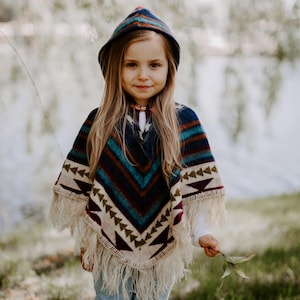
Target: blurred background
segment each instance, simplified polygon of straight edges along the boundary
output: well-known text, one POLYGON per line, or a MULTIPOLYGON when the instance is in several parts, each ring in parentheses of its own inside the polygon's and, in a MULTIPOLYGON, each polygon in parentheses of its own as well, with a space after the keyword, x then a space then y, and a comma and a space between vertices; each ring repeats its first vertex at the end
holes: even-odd
MULTIPOLYGON (((169 24, 181 46, 182 54, 177 77, 176 100, 195 109, 206 131, 227 191, 229 223, 220 233, 222 248, 231 253, 255 251, 259 255, 248 270, 255 278, 246 285, 234 278, 222 295, 233 293, 232 299, 266 299, 297 299, 284 297, 300 295, 299 238, 300 156, 300 30, 300 0, 153 0, 149 1, 93 0, 0 0, 0 119, 2 124, 0 132, 0 175, 0 299, 94 299, 91 274, 81 271, 78 259, 72 256, 72 241, 68 233, 57 234, 47 223, 47 214, 52 195, 52 188, 67 154, 82 123, 90 111, 99 105, 103 90, 103 80, 97 60, 98 51, 107 40, 118 23, 122 20, 137 6, 141 5, 150 9, 169 24)), ((215 275, 222 266, 221 256, 209 264, 202 256, 197 256, 192 279, 175 289, 172 299, 199 299, 200 291, 203 299, 211 299, 205 293, 213 295, 221 275, 215 275), (194 289, 194 294, 187 298, 187 293, 194 289), (207 266, 200 270, 197 263, 207 266)))
POLYGON ((170 25, 182 48, 182 57, 177 79, 176 100, 191 106, 197 111, 206 131, 226 186, 228 199, 246 199, 252 197, 290 193, 300 190, 300 143, 299 132, 300 100, 300 33, 299 28, 300 2, 296 0, 216 0, 212 1, 196 0, 137 1, 105 0, 0 0, 0 114, 2 123, 0 153, 2 160, 0 166, 1 179, 0 198, 0 231, 8 229, 16 223, 44 218, 51 196, 51 188, 60 170, 62 162, 87 114, 100 103, 103 89, 103 80, 97 60, 98 50, 110 36, 117 24, 139 4, 152 10, 170 25))

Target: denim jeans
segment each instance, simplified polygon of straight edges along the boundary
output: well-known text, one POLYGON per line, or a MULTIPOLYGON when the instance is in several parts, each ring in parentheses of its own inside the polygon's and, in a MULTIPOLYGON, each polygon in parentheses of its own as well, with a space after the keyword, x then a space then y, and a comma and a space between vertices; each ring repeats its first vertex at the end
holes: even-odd
MULTIPOLYGON (((103 283, 101 277, 95 282, 94 287, 96 292, 96 296, 95 300, 123 300, 121 285, 120 285, 119 289, 119 293, 118 296, 110 296, 106 294, 102 291, 102 285, 103 283)), ((133 290, 133 284, 131 280, 129 280, 127 289, 129 298, 131 300, 144 300, 142 299, 138 299, 135 293, 131 291, 133 290)), ((152 299, 155 300, 166 300, 170 297, 169 296, 171 290, 171 286, 165 293, 160 294, 158 299, 152 299)))

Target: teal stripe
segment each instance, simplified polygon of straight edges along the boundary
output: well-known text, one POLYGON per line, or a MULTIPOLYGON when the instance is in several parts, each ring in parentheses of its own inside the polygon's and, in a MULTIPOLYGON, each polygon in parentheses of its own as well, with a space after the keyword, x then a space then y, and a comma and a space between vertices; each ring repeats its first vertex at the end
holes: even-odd
POLYGON ((198 126, 193 127, 182 132, 181 131, 180 140, 182 142, 190 138, 190 137, 199 135, 204 134, 204 130, 203 130, 202 126, 196 125, 198 126))
POLYGON ((69 154, 70 155, 73 157, 77 158, 81 160, 87 160, 87 158, 86 153, 75 151, 77 150, 72 149, 69 154))
MULTIPOLYGON (((115 188, 110 190, 113 194, 113 198, 115 199, 119 202, 122 207, 122 209, 125 208, 132 218, 135 218, 135 220, 139 225, 140 226, 144 226, 153 215, 155 213, 156 213, 160 205, 160 201, 157 201, 157 202, 147 214, 142 218, 140 217, 139 212, 135 210, 135 208, 131 206, 129 202, 128 203, 126 199, 119 191, 119 189, 115 188)), ((113 184, 110 178, 101 169, 97 169, 97 175, 100 176, 104 183, 108 186, 113 186, 113 184)))
MULTIPOLYGON (((114 198, 118 199, 118 200, 122 205, 122 206, 126 207, 127 210, 132 210, 132 207, 129 205, 128 204, 125 198, 120 194, 119 189, 115 188, 111 189, 112 193, 113 191, 114 197, 114 198)), ((107 175, 102 169, 97 169, 96 173, 97 173, 98 177, 99 175, 100 177, 106 185, 107 186, 115 186, 113 185, 111 180, 107 175)))
POLYGON ((139 16, 135 16, 137 17, 132 18, 125 22, 119 25, 118 29, 117 27, 114 33, 118 33, 119 32, 125 27, 136 21, 138 21, 145 24, 150 24, 154 26, 158 27, 164 31, 166 31, 168 32, 169 30, 159 22, 156 22, 150 19, 146 19, 139 16))
POLYGON ((195 154, 194 154, 184 157, 183 161, 183 165, 185 164, 189 164, 191 162, 204 159, 205 158, 211 158, 213 161, 213 157, 211 151, 206 151, 206 152, 195 154))
POLYGON ((149 183, 153 177, 156 174, 160 167, 160 156, 157 157, 157 158, 152 165, 152 166, 146 176, 142 176, 139 172, 137 172, 135 167, 128 161, 124 155, 122 150, 119 146, 117 142, 111 137, 108 140, 107 145, 118 159, 121 161, 124 168, 128 170, 130 174, 134 177, 135 181, 139 184, 140 188, 144 189, 149 183))
POLYGON ((91 127, 87 125, 84 124, 81 128, 80 133, 83 133, 88 134, 89 132, 91 127))

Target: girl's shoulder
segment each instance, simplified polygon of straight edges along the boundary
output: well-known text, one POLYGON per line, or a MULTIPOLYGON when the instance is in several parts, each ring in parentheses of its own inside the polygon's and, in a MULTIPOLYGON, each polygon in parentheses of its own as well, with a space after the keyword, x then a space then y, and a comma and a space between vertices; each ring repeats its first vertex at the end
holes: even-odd
POLYGON ((98 111, 98 108, 96 108, 92 110, 89 114, 87 118, 89 120, 93 121, 94 120, 96 115, 98 111))
POLYGON ((191 108, 183 104, 177 103, 175 104, 176 108, 176 111, 178 120, 180 124, 183 124, 191 122, 195 122, 195 121, 199 122, 199 119, 195 111, 191 108))

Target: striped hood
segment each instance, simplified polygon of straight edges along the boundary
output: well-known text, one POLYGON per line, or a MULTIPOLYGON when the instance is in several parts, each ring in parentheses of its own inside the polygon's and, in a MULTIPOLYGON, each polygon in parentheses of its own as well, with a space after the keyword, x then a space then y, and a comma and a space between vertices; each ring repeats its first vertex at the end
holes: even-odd
POLYGON ((121 37, 130 32, 137 30, 151 30, 163 34, 171 43, 177 69, 180 59, 180 47, 169 28, 164 22, 151 12, 146 9, 141 7, 137 7, 134 11, 127 16, 117 27, 108 41, 100 50, 98 57, 99 62, 103 73, 106 71, 107 65, 108 54, 110 50, 110 46, 121 37))

